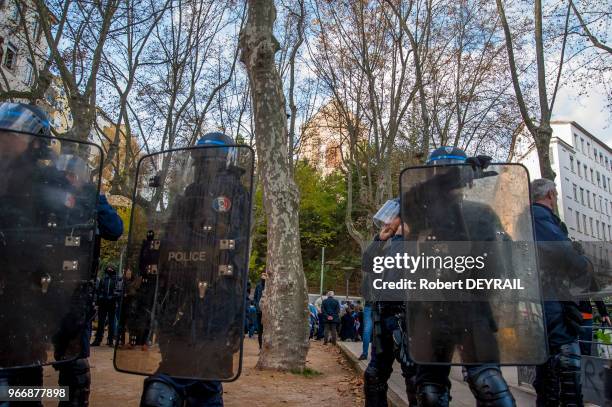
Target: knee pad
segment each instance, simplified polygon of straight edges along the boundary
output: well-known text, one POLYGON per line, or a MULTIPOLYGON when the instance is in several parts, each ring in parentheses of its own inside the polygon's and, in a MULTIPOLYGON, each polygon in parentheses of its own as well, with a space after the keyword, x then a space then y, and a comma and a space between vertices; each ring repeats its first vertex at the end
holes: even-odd
POLYGON ((474 374, 468 374, 468 381, 471 390, 477 400, 478 407, 515 407, 516 403, 510 391, 508 386, 499 369, 495 367, 490 367, 479 371, 474 374))
POLYGON ((402 374, 403 378, 404 377, 407 396, 409 402, 411 406, 414 405, 416 406, 418 404, 417 397, 416 371, 416 365, 407 365, 401 364, 402 374))
POLYGON ((163 381, 153 378, 145 380, 145 385, 141 399, 140 407, 182 407, 183 403, 183 399, 179 393, 169 384, 163 381))
POLYGON ((62 386, 69 386, 69 400, 60 402, 58 406, 62 407, 75 406, 75 407, 88 406, 91 382, 90 367, 87 359, 82 358, 59 366, 59 376, 58 383, 62 386))
POLYGON ((386 391, 388 387, 387 382, 383 377, 385 373, 376 367, 368 366, 364 373, 364 386, 366 390, 379 391, 386 391))
POLYGON ((433 383, 423 383, 418 387, 417 391, 417 395, 418 405, 424 407, 448 407, 450 398, 448 388, 439 384, 433 383))

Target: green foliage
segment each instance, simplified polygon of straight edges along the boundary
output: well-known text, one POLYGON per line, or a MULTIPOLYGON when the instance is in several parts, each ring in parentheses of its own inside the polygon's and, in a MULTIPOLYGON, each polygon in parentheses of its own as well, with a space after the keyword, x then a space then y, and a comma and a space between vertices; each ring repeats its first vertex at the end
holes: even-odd
MULTIPOLYGON (((340 267, 349 266, 359 262, 360 256, 358 247, 348 235, 345 227, 346 193, 345 177, 338 172, 324 177, 306 162, 298 162, 295 169, 295 180, 300 192, 300 234, 304 269, 310 292, 317 292, 319 287, 321 262, 321 248, 326 247, 326 261, 331 260, 335 265, 326 265, 325 269, 324 290, 344 288, 344 272, 340 267)), ((257 276, 265 270, 266 242, 266 228, 262 200, 262 188, 258 188, 255 195, 254 210, 254 229, 253 244, 250 261, 250 278, 252 282, 257 282, 257 276)))
POLYGON ((595 337, 597 341, 607 345, 612 345, 612 334, 603 329, 599 329, 595 331, 595 337))

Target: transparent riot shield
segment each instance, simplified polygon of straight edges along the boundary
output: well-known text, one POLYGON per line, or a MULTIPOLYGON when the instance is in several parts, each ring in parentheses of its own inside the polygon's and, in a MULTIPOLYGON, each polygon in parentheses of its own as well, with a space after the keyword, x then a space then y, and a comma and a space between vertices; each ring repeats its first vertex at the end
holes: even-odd
POLYGON ((92 144, 15 132, 0 131, 0 257, 0 369, 46 365, 74 359, 81 355, 86 330, 92 317, 93 283, 94 275, 93 260, 96 226, 96 207, 98 196, 102 152, 99 147, 92 144))
MULTIPOLYGON (((399 260, 388 275, 400 275, 402 299, 406 302, 406 323, 410 354, 414 362, 428 364, 480 364, 487 363, 517 365, 543 363, 547 356, 545 327, 530 204, 528 173, 523 166, 512 164, 495 164, 483 170, 466 165, 415 167, 405 169, 401 175, 401 213, 404 241, 394 244, 388 254, 399 260)), ((395 296, 392 300, 397 301, 397 290, 393 290, 395 296)), ((385 299, 385 292, 378 297, 385 299)))
POLYGON ((116 347, 114 358, 115 368, 120 371, 146 375, 162 373, 175 377, 228 381, 236 379, 240 373, 248 265, 252 181, 254 154, 249 146, 215 146, 211 147, 195 147, 162 152, 146 156, 140 160, 131 216, 129 243, 123 273, 123 297, 119 330, 125 345, 116 347))

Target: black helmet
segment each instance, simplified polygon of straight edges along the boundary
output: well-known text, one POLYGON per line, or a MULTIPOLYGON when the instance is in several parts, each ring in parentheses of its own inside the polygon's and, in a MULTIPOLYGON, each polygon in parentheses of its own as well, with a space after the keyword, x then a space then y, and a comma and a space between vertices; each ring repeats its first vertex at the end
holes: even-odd
POLYGON ((465 162, 467 158, 466 153, 461 149, 456 147, 450 146, 444 146, 436 149, 431 152, 427 160, 426 165, 431 165, 461 164, 465 162))
POLYGON ((13 103, 5 102, 0 105, 0 129, 11 131, 18 131, 38 135, 49 136, 51 135, 49 119, 47 113, 37 106, 21 103, 13 103))

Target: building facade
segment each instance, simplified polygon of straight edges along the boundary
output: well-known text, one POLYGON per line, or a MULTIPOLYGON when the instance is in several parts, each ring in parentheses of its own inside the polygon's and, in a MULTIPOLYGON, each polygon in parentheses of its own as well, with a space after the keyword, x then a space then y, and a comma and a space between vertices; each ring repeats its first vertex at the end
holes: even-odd
MULTIPOLYGON (((551 165, 557 176, 555 180, 557 187, 559 216, 566 223, 571 239, 579 241, 612 241, 612 148, 590 133, 576 122, 570 121, 557 121, 550 123, 553 130, 550 148, 551 165)), ((532 180, 541 177, 537 152, 534 144, 518 157, 518 161, 526 166, 532 180)))
MULTIPOLYGON (((338 170, 343 170, 350 154, 350 138, 346 129, 347 125, 337 105, 330 101, 320 109, 303 127, 299 150, 299 159, 306 160, 324 176, 327 176, 338 170)), ((354 118, 356 124, 357 140, 364 143, 367 138, 367 128, 354 118)))
POLYGON ((1 73, 0 78, 2 90, 25 91, 29 90, 34 83, 36 71, 42 68, 48 56, 48 45, 42 30, 39 16, 31 0, 0 0, 0 67, 1 73))

